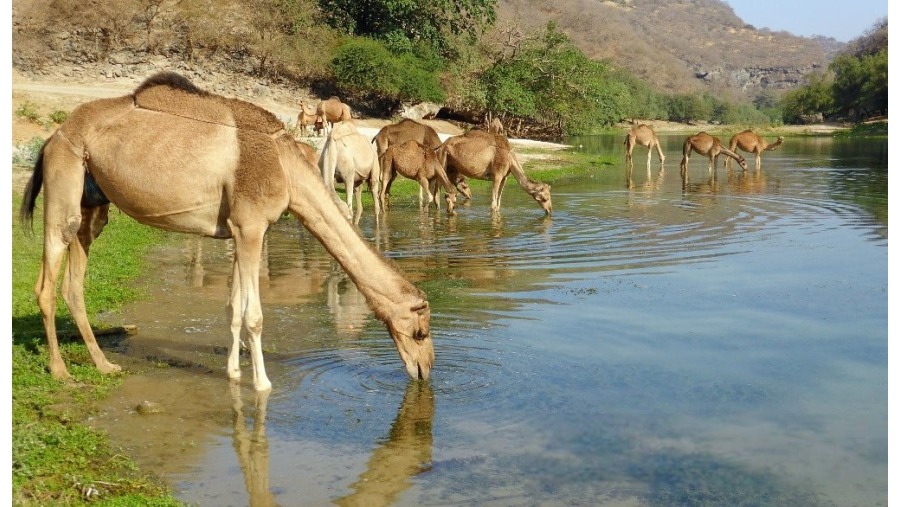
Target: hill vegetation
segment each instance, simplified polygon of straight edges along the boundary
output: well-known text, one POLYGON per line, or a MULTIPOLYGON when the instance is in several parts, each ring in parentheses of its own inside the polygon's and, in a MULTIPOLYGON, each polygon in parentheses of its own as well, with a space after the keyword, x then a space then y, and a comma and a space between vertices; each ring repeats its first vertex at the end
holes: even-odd
MULTIPOLYGON (((252 76, 259 84, 285 86, 300 95, 340 96, 364 116, 391 117, 405 104, 427 101, 441 104, 439 116, 476 124, 499 115, 514 135, 553 139, 572 134, 593 132, 630 118, 753 124, 782 123, 781 96, 825 75, 837 41, 796 37, 786 33, 760 30, 745 24, 721 0, 560 0, 551 4, 529 0, 441 0, 425 4, 395 0, 374 0, 363 3, 347 0, 117 0, 84 3, 72 0, 19 0, 13 3, 13 66, 38 75, 66 65, 85 71, 141 79, 160 66, 190 69, 202 81, 220 73, 252 76)), ((225 86, 211 90, 241 95, 247 91, 225 86)), ((823 114, 845 114, 848 110, 837 108, 823 114)), ((803 119, 792 113, 790 121, 803 119)))

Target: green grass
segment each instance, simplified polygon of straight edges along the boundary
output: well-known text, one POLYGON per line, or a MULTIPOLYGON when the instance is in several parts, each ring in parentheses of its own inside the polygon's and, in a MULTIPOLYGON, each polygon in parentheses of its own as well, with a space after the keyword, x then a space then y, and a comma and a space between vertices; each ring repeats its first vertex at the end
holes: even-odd
MULTIPOLYGON (((13 505, 86 505, 84 492, 89 486, 101 493, 89 503, 100 505, 181 505, 162 482, 141 472, 133 461, 117 452, 104 434, 83 424, 99 403, 122 379, 122 375, 105 376, 98 374, 82 341, 61 340, 62 354, 75 381, 67 383, 54 380, 47 370, 48 356, 45 337, 33 290, 38 273, 42 250, 42 204, 39 198, 34 225, 34 236, 27 237, 17 220, 13 220, 12 245, 12 499, 13 505)), ((164 233, 138 224, 113 208, 110 214, 110 222, 92 249, 86 284, 86 295, 89 315, 95 325, 98 310, 113 311, 142 294, 134 286, 134 281, 145 269, 143 259, 150 248, 165 237, 164 233)), ((61 337, 76 333, 61 300, 57 320, 61 337)), ((17 217, 21 199, 21 188, 14 188, 12 201, 13 217, 17 217)))

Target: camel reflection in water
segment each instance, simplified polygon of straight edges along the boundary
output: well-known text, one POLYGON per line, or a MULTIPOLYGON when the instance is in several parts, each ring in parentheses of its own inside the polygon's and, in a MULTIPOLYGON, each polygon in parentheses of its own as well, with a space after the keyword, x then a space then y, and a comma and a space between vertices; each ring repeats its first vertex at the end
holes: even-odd
POLYGON ((410 381, 396 418, 389 432, 388 439, 374 450, 368 462, 366 469, 351 487, 354 493, 335 500, 336 504, 344 507, 357 506, 371 507, 393 504, 401 493, 411 486, 411 478, 431 469, 432 438, 432 424, 434 413, 434 394, 429 383, 418 381, 410 381))
MULTIPOLYGON (((411 486, 413 477, 430 469, 432 456, 432 425, 435 401, 433 391, 429 383, 420 381, 410 381, 386 440, 374 449, 365 470, 351 486, 352 493, 336 500, 336 504, 343 506, 380 506, 393 504, 401 494, 411 486)), ((265 429, 268 392, 249 394, 255 397, 255 420, 252 429, 248 428, 247 417, 244 413, 242 393, 239 384, 231 383, 231 391, 234 422, 233 445, 241 467, 251 507, 278 506, 269 481, 269 447, 265 429)), ((296 499, 285 499, 288 504, 296 503, 296 499)))

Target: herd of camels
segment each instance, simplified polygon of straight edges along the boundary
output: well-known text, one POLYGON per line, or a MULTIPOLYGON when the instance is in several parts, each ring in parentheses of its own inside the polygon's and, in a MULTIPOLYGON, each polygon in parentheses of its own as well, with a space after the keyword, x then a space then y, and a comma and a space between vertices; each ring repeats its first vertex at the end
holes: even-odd
MULTIPOLYGON (((743 170, 747 169, 745 158, 737 153, 737 149, 755 154, 755 167, 758 172, 761 167, 761 155, 763 151, 771 151, 777 149, 785 140, 780 135, 775 142, 770 144, 761 136, 748 129, 732 136, 729 142, 729 148, 725 148, 720 139, 705 132, 700 132, 687 138, 684 142, 682 151, 683 157, 679 167, 682 172, 686 171, 692 151, 709 158, 708 168, 711 172, 715 168, 719 155, 727 156, 724 163, 726 168, 730 168, 732 159, 736 160, 743 170)), ((646 146, 648 150, 647 166, 650 167, 653 149, 658 153, 661 166, 665 161, 665 156, 660 145, 659 138, 651 127, 645 124, 638 124, 628 131, 624 142, 626 165, 633 166, 633 150, 636 145, 646 146)))
MULTIPOLYGON (((427 380, 434 362, 428 299, 388 260, 360 235, 355 225, 361 211, 361 183, 366 182, 373 196, 376 219, 389 207, 389 190, 397 173, 418 182, 428 204, 439 206, 438 187, 443 189, 448 213, 454 213, 458 193, 471 200, 467 178, 491 181, 491 211, 498 212, 505 182, 510 174, 547 214, 553 212, 549 184, 528 179, 498 120, 486 130, 473 130, 441 141, 435 130, 423 123, 408 119, 383 127, 371 141, 355 127, 349 107, 336 98, 324 100, 315 108, 302 103, 297 128, 312 126, 328 133, 321 152, 296 139, 273 113, 248 102, 203 91, 179 74, 163 71, 147 79, 129 95, 91 101, 76 108, 43 145, 25 190, 19 217, 29 232, 42 186, 44 234, 42 262, 35 291, 48 342, 50 374, 59 379, 71 378, 58 346, 56 324, 57 284, 61 277, 61 294, 97 368, 105 374, 122 370, 103 355, 88 320, 84 300, 84 282, 90 247, 107 223, 110 203, 142 224, 166 230, 235 241, 231 291, 227 307, 232 338, 226 365, 228 378, 240 379, 239 352, 245 335, 249 344, 255 390, 268 392, 272 385, 265 371, 261 340, 263 318, 260 301, 259 277, 263 240, 268 227, 289 211, 338 262, 363 295, 377 318, 384 322, 410 378, 427 380), (335 191, 335 181, 346 184, 346 204, 335 191)), ((758 169, 762 151, 775 149, 784 139, 770 145, 748 130, 733 137, 727 150, 718 139, 702 132, 685 140, 681 168, 685 170, 691 150, 709 157, 711 170, 720 153, 737 160, 744 170, 748 165, 735 149, 756 153, 758 169)), ((629 131, 625 141, 628 165, 635 144, 657 149, 661 164, 665 158, 651 127, 640 124, 629 131)))

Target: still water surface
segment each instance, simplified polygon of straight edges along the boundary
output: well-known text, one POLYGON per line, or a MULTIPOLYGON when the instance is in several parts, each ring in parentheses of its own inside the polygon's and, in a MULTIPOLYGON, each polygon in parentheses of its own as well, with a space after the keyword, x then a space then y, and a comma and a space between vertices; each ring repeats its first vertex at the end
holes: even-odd
MULTIPOLYGON (((145 466, 173 483, 179 498, 198 505, 794 505, 886 505, 888 477, 887 141, 789 138, 778 151, 765 153, 761 173, 750 172, 707 171, 707 159, 694 154, 685 179, 678 173, 682 136, 661 136, 668 159, 662 171, 655 157, 648 173, 644 147, 635 149, 635 167, 629 178, 623 165, 602 165, 589 177, 575 177, 553 185, 554 215, 550 218, 510 179, 500 215, 491 217, 486 189, 452 219, 441 213, 419 211, 414 201, 396 201, 385 223, 376 228, 368 208, 360 227, 430 297, 436 361, 429 384, 409 382, 385 327, 373 318, 360 294, 318 243, 293 220, 280 221, 268 235, 263 279, 264 345, 274 392, 260 399, 251 390, 249 359, 242 384, 232 387, 224 376, 225 350, 230 340, 224 309, 231 263, 229 242, 177 237, 157 254, 151 298, 114 317, 141 329, 121 346, 116 359, 145 374, 130 376, 97 422, 145 466), (139 416, 133 406, 144 399, 159 404, 164 413, 139 416)), ((587 151, 621 154, 621 135, 571 139, 587 151)))

